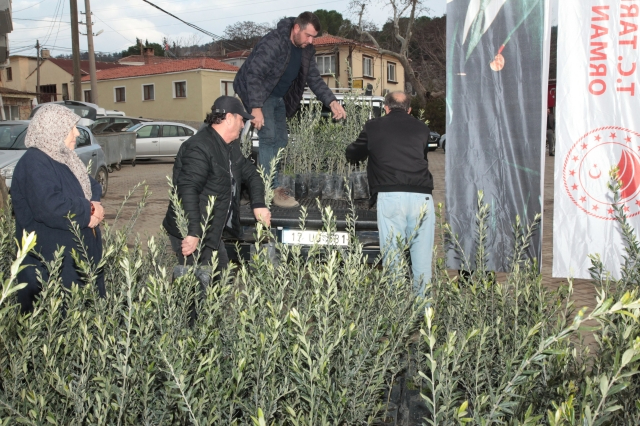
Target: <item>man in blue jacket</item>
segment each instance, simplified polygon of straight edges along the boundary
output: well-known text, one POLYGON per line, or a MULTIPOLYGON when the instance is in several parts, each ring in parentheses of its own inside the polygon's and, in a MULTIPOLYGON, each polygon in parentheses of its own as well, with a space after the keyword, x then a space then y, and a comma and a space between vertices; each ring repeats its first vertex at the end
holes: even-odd
MULTIPOLYGON (((319 19, 311 12, 304 12, 296 18, 285 18, 278 23, 277 28, 269 33, 260 40, 238 72, 234 81, 234 90, 239 96, 247 109, 255 118, 251 121, 258 131, 260 147, 259 160, 264 170, 269 171, 271 161, 276 155, 279 149, 287 146, 288 138, 286 118, 294 115, 299 106, 305 88, 307 84, 321 102, 330 108, 334 119, 345 119, 345 111, 322 78, 316 66, 313 40, 321 31, 319 19)), ((283 188, 278 186, 277 174, 275 183, 274 205, 282 207, 296 207, 299 203, 283 188)))
POLYGON ((427 153, 430 131, 426 124, 410 115, 411 98, 405 92, 397 91, 386 94, 384 105, 386 115, 367 122, 357 140, 346 148, 346 157, 350 162, 359 162, 368 158, 367 173, 372 198, 377 197, 377 216, 380 244, 386 264, 392 267, 396 266, 403 249, 402 244, 409 243, 414 284, 417 294, 424 296, 426 285, 430 280, 435 227, 435 215, 432 195, 433 187, 433 179, 428 167, 427 153), (398 245, 398 236, 403 243, 398 245))

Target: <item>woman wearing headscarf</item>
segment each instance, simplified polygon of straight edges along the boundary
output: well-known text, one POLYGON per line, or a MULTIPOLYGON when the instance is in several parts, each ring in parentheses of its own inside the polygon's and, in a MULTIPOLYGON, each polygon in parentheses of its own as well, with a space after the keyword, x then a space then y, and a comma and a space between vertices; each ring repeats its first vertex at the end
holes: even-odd
MULTIPOLYGON (((86 167, 74 151, 77 137, 79 133, 76 127, 79 117, 64 106, 53 104, 43 106, 37 111, 28 127, 25 144, 28 149, 18 162, 14 170, 11 193, 16 222, 16 233, 19 241, 24 231, 37 233, 37 244, 34 249, 47 261, 51 261, 57 248, 64 246, 64 257, 60 273, 62 284, 69 289, 74 282, 81 286, 85 284, 71 255, 72 248, 82 254, 71 228, 71 220, 77 222, 89 256, 96 265, 102 258, 102 244, 99 223, 103 220, 104 210, 100 203, 101 185, 89 176, 86 167)), ((44 281, 48 280, 48 271, 38 256, 30 252, 22 264, 27 266, 18 274, 19 282, 28 284, 18 292, 18 300, 24 312, 32 310, 34 299, 41 290, 35 271, 39 271, 44 281)), ((100 297, 105 294, 103 277, 100 273, 97 282, 97 290, 100 297)))

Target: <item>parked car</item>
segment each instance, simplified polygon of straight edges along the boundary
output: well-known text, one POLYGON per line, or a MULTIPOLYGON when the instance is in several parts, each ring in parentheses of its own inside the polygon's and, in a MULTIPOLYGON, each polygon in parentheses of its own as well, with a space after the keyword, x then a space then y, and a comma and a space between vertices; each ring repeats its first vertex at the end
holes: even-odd
POLYGON ((429 151, 433 151, 438 148, 439 144, 440 136, 437 132, 431 131, 428 143, 428 149, 429 151))
POLYGON ((151 122, 141 122, 127 129, 127 131, 136 132, 136 158, 169 157, 175 157, 182 143, 191 136, 198 132, 197 130, 185 124, 172 122, 161 122, 153 121, 151 122))
MULTIPOLYGON (((95 104, 86 102, 65 100, 67 101, 56 101, 51 103, 53 103, 62 105, 70 109, 82 119, 77 124, 85 126, 91 126, 98 116, 105 116, 106 112, 104 108, 102 108, 95 104)), ((32 118, 36 112, 41 106, 46 104, 46 102, 35 107, 30 114, 30 118, 32 118)))
POLYGON ((105 117, 98 117, 90 127, 93 133, 106 133, 123 131, 136 124, 143 122, 149 122, 153 120, 138 117, 116 116, 109 116, 105 117))
POLYGON ((446 152, 446 134, 443 134, 440 138, 440 144, 439 142, 441 148, 446 152))
MULTIPOLYGON (((8 121, 0 122, 0 173, 6 180, 7 187, 11 187, 12 178, 15 167, 18 161, 26 151, 25 139, 29 123, 28 119, 18 121, 8 121)), ((90 174, 102 185, 102 196, 106 195, 108 187, 108 172, 104 154, 100 146, 96 141, 90 129, 84 126, 76 125, 80 134, 77 138, 75 151, 83 162, 87 167, 91 161, 91 167, 90 174)))

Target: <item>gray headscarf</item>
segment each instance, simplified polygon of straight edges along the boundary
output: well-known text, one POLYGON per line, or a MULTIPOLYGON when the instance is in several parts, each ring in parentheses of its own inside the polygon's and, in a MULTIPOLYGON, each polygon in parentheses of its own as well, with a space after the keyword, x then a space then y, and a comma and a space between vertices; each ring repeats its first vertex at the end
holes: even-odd
POLYGON ((67 165, 78 180, 83 190, 86 199, 91 201, 91 186, 86 167, 74 151, 67 148, 64 141, 78 121, 80 117, 64 106, 57 104, 48 104, 40 107, 29 124, 25 140, 26 148, 34 147, 40 150, 57 162, 67 165))

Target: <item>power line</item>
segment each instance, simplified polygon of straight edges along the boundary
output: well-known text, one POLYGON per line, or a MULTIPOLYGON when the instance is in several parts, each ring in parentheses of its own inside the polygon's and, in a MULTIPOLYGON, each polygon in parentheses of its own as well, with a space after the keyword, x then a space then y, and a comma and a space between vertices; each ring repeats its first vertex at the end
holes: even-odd
POLYGON ((44 2, 46 0, 41 0, 41 1, 25 8, 18 10, 13 10, 12 13, 17 13, 31 8, 44 2))
MULTIPOLYGON (((223 41, 221 37, 208 31, 203 29, 196 25, 188 22, 167 11, 156 5, 148 0, 141 0, 146 3, 156 8, 166 14, 182 22, 188 26, 197 30, 209 36, 214 40, 223 41)), ((230 46, 240 50, 241 48, 235 44, 235 46, 231 43, 227 42, 230 46)))
POLYGON ((130 43, 135 44, 137 44, 136 43, 127 38, 104 21, 98 17, 94 14, 93 15, 93 16, 109 28, 115 32, 119 35, 124 39, 130 43))
POLYGON ((57 4, 54 16, 54 21, 49 31, 43 44, 47 43, 51 35, 56 24, 56 21, 60 21, 62 20, 62 16, 61 15, 58 19, 58 14, 61 8, 62 4, 62 0, 59 0, 57 4))

